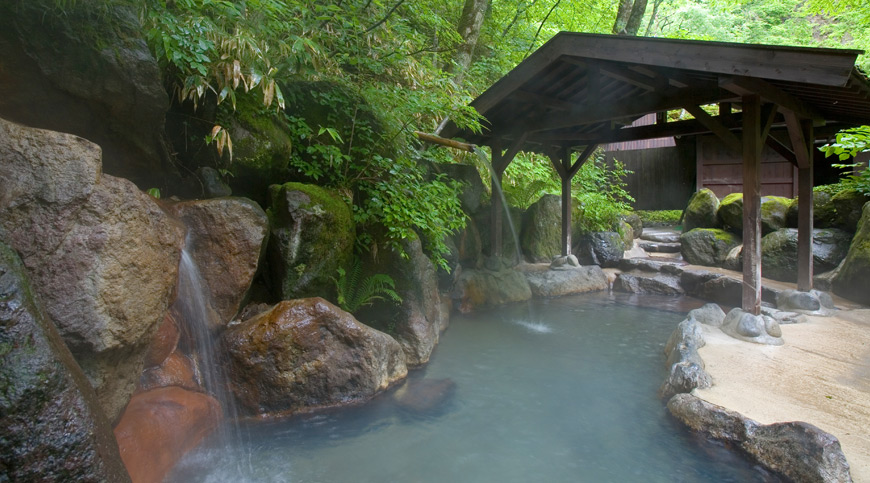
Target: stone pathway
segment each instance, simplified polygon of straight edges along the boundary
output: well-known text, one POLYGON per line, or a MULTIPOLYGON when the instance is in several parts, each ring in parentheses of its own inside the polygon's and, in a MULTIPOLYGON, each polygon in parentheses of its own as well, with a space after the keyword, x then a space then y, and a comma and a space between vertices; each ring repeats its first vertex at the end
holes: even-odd
POLYGON ((789 421, 803 421, 813 424, 837 437, 850 464, 852 477, 857 482, 870 482, 870 309, 855 309, 853 304, 850 309, 840 311, 833 317, 810 316, 808 323, 782 326, 784 346, 764 346, 733 339, 715 328, 704 326, 706 345, 698 351, 714 381, 712 388, 693 391, 695 395, 711 403, 725 407, 764 424, 789 421))

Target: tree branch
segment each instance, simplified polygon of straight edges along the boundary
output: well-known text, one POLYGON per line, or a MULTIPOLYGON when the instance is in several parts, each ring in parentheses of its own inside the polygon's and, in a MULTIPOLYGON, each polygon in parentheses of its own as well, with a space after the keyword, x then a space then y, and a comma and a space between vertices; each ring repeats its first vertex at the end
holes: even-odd
POLYGON ((549 17, 559 4, 560 4, 561 0, 557 0, 553 6, 552 6, 539 26, 533 39, 529 46, 524 58, 528 57, 538 38, 543 26, 549 17))
POLYGON ((383 18, 367 29, 364 33, 368 33, 378 27, 386 21, 405 0, 399 0, 387 13, 383 18))

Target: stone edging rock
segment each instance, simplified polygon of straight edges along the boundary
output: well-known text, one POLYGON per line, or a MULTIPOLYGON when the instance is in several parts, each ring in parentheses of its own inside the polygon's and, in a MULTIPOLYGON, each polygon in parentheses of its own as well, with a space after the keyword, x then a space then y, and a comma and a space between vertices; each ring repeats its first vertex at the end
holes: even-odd
POLYGON ((682 321, 671 335, 665 348, 669 370, 669 375, 659 390, 659 396, 664 399, 668 399, 677 394, 690 392, 696 388, 707 388, 712 386, 712 379, 704 368, 704 364, 697 351, 701 347, 705 345, 699 322, 690 314, 686 319, 682 321))
POLYGON ((700 431, 708 436, 731 444, 746 452, 766 468, 781 474, 794 481, 809 482, 851 482, 850 468, 837 438, 808 423, 802 422, 786 422, 763 425, 740 414, 709 403, 692 394, 675 394, 666 405, 672 415, 695 431, 700 431))
POLYGON ((744 451, 768 469, 781 474, 795 481, 830 482, 852 482, 849 466, 836 437, 810 424, 803 422, 787 422, 764 425, 727 409, 707 402, 690 393, 696 388, 707 388, 712 386, 712 379, 704 368, 704 363, 697 350, 705 345, 701 325, 721 326, 725 317, 724 311, 714 304, 708 304, 703 307, 689 312, 686 319, 679 324, 667 342, 665 350, 669 374, 659 391, 659 395, 668 401, 667 406, 671 414, 693 430, 701 432, 708 436, 731 444, 744 451))

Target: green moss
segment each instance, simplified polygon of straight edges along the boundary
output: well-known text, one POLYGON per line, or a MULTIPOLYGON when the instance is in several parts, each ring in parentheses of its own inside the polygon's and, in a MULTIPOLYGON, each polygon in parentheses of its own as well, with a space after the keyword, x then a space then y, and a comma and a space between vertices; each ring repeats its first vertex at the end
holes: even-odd
POLYGON ((269 186, 269 194, 272 210, 279 205, 282 191, 299 191, 304 193, 309 196, 311 202, 304 206, 320 205, 324 207, 326 211, 336 214, 341 218, 341 225, 334 228, 338 230, 353 229, 353 223, 351 215, 351 208, 339 194, 331 190, 315 185, 293 182, 288 182, 283 184, 274 184, 269 186))
POLYGON ((678 210, 657 210, 651 211, 639 210, 634 212, 640 217, 644 225, 649 226, 653 224, 669 224, 674 225, 678 224, 682 215, 682 211, 678 210))
POLYGON ((723 205, 732 203, 738 200, 742 201, 743 197, 743 193, 731 193, 723 198, 720 203, 720 205, 723 205))
POLYGON ((709 229, 708 231, 713 234, 716 239, 722 241, 726 242, 731 242, 735 239, 735 235, 731 233, 721 229, 709 229))
POLYGON ((786 210, 793 200, 792 199, 778 196, 767 196, 762 199, 761 208, 762 214, 771 212, 775 209, 786 210))
POLYGON ((285 299, 312 296, 323 296, 330 300, 335 288, 332 280, 338 268, 348 269, 355 238, 355 227, 351 209, 342 197, 335 192, 318 186, 292 182, 279 185, 271 185, 268 190, 271 206, 269 211, 273 237, 269 245, 272 275, 275 288, 280 288, 279 296, 285 299), (301 205, 299 196, 294 197, 288 207, 287 192, 302 192, 310 199, 301 205), (301 230, 298 224, 300 221, 305 224, 301 230))

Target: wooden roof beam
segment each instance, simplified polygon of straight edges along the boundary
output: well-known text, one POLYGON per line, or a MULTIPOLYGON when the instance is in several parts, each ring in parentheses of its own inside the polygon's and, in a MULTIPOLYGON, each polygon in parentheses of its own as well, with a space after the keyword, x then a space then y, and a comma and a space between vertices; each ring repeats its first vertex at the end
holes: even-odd
POLYGON ((790 148, 785 144, 776 136, 770 135, 765 141, 766 145, 781 155, 785 159, 795 166, 799 165, 798 164, 797 159, 795 155, 790 148))
POLYGON ((727 146, 733 151, 738 154, 742 154, 743 143, 740 137, 734 133, 719 120, 708 113, 699 106, 690 104, 682 106, 702 124, 718 137, 727 146))
POLYGON ((603 74, 614 79, 636 86, 648 91, 655 91, 667 89, 667 83, 660 80, 654 77, 650 77, 631 70, 613 65, 601 65, 600 70, 603 74))
POLYGON ((562 111, 570 109, 570 101, 562 100, 533 92, 524 90, 518 90, 512 95, 520 100, 553 109, 562 111))
POLYGON ((696 105, 719 102, 734 97, 729 93, 724 93, 718 88, 700 89, 670 89, 659 96, 649 96, 641 98, 634 98, 614 103, 607 103, 603 104, 594 100, 572 108, 566 115, 559 118, 543 122, 539 122, 525 126, 528 131, 537 132, 560 129, 633 116, 639 116, 653 112, 657 112, 682 107, 688 104, 696 105))
POLYGON ((824 124, 824 116, 819 113, 812 107, 802 102, 798 99, 777 87, 761 79, 739 76, 720 77, 719 86, 741 96, 756 94, 766 100, 775 104, 785 110, 793 112, 801 118, 811 119, 816 123, 824 124))

